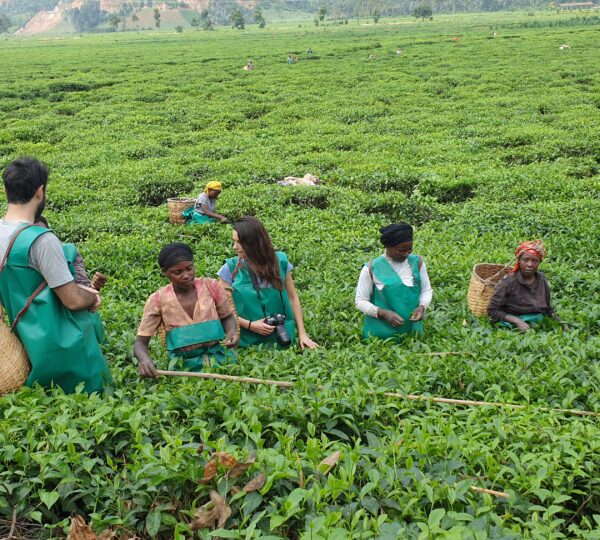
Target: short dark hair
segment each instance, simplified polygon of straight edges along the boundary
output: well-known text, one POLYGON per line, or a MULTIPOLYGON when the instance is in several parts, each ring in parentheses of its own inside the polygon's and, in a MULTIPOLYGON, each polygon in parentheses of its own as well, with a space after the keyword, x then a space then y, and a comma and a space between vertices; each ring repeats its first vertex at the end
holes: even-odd
POLYGON ((46 164, 34 158, 28 157, 22 157, 10 163, 5 169, 3 173, 3 180, 8 202, 12 204, 25 204, 31 201, 39 187, 47 185, 49 170, 46 164))

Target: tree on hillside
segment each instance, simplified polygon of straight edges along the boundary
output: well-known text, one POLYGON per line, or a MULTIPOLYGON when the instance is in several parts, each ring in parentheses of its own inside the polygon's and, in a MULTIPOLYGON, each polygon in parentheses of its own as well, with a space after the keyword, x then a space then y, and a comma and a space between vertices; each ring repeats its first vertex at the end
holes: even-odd
POLYGON ((68 17, 77 31, 82 32, 88 31, 93 29, 106 20, 106 13, 100 9, 100 0, 88 0, 82 4, 80 8, 75 8, 68 11, 68 17))
POLYGON ((116 31, 121 20, 119 16, 117 14, 113 13, 109 15, 109 22, 110 26, 113 28, 113 31, 116 31))
POLYGON ((158 30, 160 28, 161 20, 161 16, 160 12, 158 8, 154 8, 154 12, 153 16, 155 21, 155 25, 158 30))
POLYGON ((200 25, 200 22, 199 18, 195 17, 193 17, 190 23, 190 26, 197 29, 200 25))
POLYGON ((319 21, 323 22, 327 13, 327 9, 325 6, 321 6, 318 11, 317 13, 319 21))
POLYGON ((6 33, 11 26, 12 26, 11 21, 8 17, 2 14, 0 14, 0 33, 6 33))
POLYGON ((373 19, 375 24, 377 24, 379 21, 381 15, 379 10, 377 8, 373 13, 373 19))
POLYGON ((240 10, 240 9, 236 7, 233 10, 230 15, 230 21, 234 29, 240 29, 240 30, 245 28, 245 21, 243 15, 240 10))
POLYGON ((415 9, 413 14, 415 18, 421 18, 424 20, 427 18, 432 19, 432 9, 431 5, 427 4, 418 4, 415 9))
POLYGON ((259 28, 263 29, 266 25, 266 21, 263 16, 261 10, 258 8, 254 10, 253 16, 254 22, 259 25, 259 28))

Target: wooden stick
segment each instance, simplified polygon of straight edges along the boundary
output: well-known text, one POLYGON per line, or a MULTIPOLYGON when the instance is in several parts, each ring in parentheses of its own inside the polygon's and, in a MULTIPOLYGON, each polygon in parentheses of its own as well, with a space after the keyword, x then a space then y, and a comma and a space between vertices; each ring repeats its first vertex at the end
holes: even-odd
POLYGON ((290 388, 294 386, 294 383, 290 382, 253 378, 219 374, 212 373, 196 372, 174 371, 157 370, 157 374, 166 376, 189 377, 237 382, 255 384, 262 384, 286 388, 290 388))
MULTIPOLYGON (((284 381, 244 377, 212 373, 158 370, 157 374, 165 376, 188 377, 236 382, 254 384, 261 384, 286 388, 293 388, 295 383, 284 381)), ((398 399, 404 399, 414 401, 427 401, 431 402, 462 406, 485 406, 502 407, 514 409, 523 409, 527 407, 526 405, 508 403, 468 400, 430 396, 415 394, 405 394, 390 392, 384 392, 382 396, 398 399)), ((583 416, 592 416, 599 417, 600 413, 576 409, 563 409, 542 407, 538 410, 545 412, 555 412, 583 416)), ((369 394, 375 395, 378 393, 370 390, 369 394)))
POLYGON ((509 494, 504 492, 492 490, 475 486, 470 486, 470 489, 475 492, 479 492, 488 494, 493 495, 497 497, 501 497, 508 498, 509 494))

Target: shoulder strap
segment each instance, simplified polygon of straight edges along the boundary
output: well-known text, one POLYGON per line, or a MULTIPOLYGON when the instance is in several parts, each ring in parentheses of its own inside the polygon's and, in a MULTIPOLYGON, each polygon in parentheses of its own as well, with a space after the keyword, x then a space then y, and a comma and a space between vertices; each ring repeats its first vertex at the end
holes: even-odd
POLYGON ((374 283, 374 276, 372 270, 373 261, 374 260, 370 259, 367 265, 368 270, 370 278, 374 283))
POLYGON ((423 260, 422 256, 419 256, 419 270, 421 269, 423 264, 423 260))
POLYGON ((242 261, 239 257, 238 260, 238 261, 232 273, 231 272, 232 280, 232 285, 235 278, 239 271, 242 267, 242 261))
POLYGON ((0 264, 0 273, 2 272, 7 262, 7 260, 17 238, 24 230, 32 226, 31 224, 26 224, 17 230, 13 235, 10 241, 5 254, 0 264))

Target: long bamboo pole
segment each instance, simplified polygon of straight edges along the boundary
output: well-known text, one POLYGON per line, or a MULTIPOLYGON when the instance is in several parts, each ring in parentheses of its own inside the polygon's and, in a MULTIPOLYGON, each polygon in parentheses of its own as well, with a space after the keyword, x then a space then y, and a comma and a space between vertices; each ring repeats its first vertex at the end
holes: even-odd
MULTIPOLYGON (((243 383, 269 385, 284 388, 291 388, 295 386, 293 382, 236 376, 212 373, 161 370, 157 370, 158 374, 164 376, 187 377, 243 383)), ((492 402, 439 397, 414 394, 405 394, 390 392, 384 392, 383 396, 398 399, 404 399, 414 401, 427 401, 431 402, 462 406, 491 406, 500 408, 523 409, 527 407, 525 405, 497 402, 492 402)), ((580 416, 589 416, 600 417, 600 413, 576 409, 566 409, 542 407, 537 410, 545 412, 551 412, 569 414, 580 416)), ((369 394, 377 394, 373 390, 369 394)))

